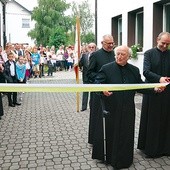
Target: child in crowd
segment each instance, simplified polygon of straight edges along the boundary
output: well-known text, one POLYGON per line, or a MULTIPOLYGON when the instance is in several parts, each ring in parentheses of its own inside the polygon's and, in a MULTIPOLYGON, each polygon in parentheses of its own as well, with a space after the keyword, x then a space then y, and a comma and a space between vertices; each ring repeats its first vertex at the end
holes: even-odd
MULTIPOLYGON (((18 61, 16 63, 16 71, 17 79, 18 83, 26 83, 26 75, 25 77, 26 73, 26 66, 25 61, 23 56, 19 56, 18 61)), ((18 97, 20 103, 22 100, 22 92, 18 92, 18 97)))
POLYGON ((30 63, 27 58, 24 58, 24 60, 26 67, 26 71, 25 76, 26 82, 27 84, 27 80, 29 80, 31 73, 30 75, 31 69, 30 63))
MULTIPOLYGON (((8 84, 9 83, 16 83, 18 82, 17 78, 16 69, 16 62, 14 60, 14 54, 11 52, 10 51, 7 55, 8 59, 5 63, 4 66, 4 70, 3 74, 8 84)), ((18 103, 17 100, 17 92, 9 92, 7 93, 8 97, 8 103, 10 107, 15 107, 17 105, 21 105, 21 103, 18 103)))
POLYGON ((48 77, 49 75, 53 76, 53 66, 54 68, 52 61, 52 57, 53 56, 49 55, 49 59, 47 63, 48 65, 48 77))
POLYGON ((28 78, 31 78, 33 75, 33 69, 32 71, 33 67, 32 69, 32 63, 31 52, 30 52, 32 49, 27 48, 24 53, 25 60, 26 66, 26 81, 30 79, 28 78))
POLYGON ((67 62, 68 66, 68 70, 71 71, 74 63, 74 59, 72 46, 70 46, 67 48, 68 54, 67 62))
POLYGON ((40 63, 40 54, 38 53, 38 49, 35 45, 35 47, 33 47, 33 53, 31 55, 33 67, 33 71, 34 75, 35 78, 39 76, 40 75, 40 71, 39 67, 40 63))
POLYGON ((16 63, 16 71, 18 83, 25 83, 26 81, 25 75, 26 71, 26 66, 25 61, 23 56, 19 56, 18 61, 16 63))
POLYGON ((40 66, 39 70, 40 68, 40 73, 39 77, 42 78, 40 77, 44 76, 44 64, 46 55, 45 55, 44 51, 40 51, 40 57, 41 55, 40 60, 40 66))

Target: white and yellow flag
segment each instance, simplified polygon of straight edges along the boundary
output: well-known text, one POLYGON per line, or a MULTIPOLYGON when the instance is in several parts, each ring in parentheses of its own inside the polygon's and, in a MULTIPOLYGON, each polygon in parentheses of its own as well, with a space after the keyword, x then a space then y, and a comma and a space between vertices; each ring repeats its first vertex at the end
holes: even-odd
POLYGON ((80 33, 80 20, 78 16, 77 15, 76 22, 76 26, 75 39, 74 54, 74 68, 76 76, 76 81, 78 85, 79 83, 79 69, 78 64, 80 57, 81 46, 80 33))
MULTIPOLYGON (((79 84, 79 65, 78 65, 80 57, 81 44, 80 41, 80 19, 77 15, 76 20, 76 26, 75 39, 74 54, 74 69, 76 77, 76 83, 79 84)), ((77 103, 77 112, 79 112, 80 108, 79 110, 80 99, 80 95, 78 91, 76 94, 77 101, 76 99, 77 103)))

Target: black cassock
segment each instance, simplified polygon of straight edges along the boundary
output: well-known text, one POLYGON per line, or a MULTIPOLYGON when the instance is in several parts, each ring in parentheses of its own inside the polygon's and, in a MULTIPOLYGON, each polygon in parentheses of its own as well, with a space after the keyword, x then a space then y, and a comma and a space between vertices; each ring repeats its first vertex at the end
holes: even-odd
MULTIPOLYGON (((151 157, 159 157, 165 155, 169 155, 170 157, 170 86, 168 85, 165 90, 165 91, 159 94, 153 96, 145 95, 144 94, 142 105, 141 118, 139 134, 138 145, 138 149, 141 149, 147 155, 151 157)), ((154 83, 158 83, 160 78, 166 76, 170 77, 170 51, 161 52, 158 48, 154 48, 145 52, 144 57, 144 67, 143 72, 146 79, 146 82, 154 83)))
MULTIPOLYGON (((106 51, 102 48, 93 53, 92 54, 90 58, 87 74, 88 79, 89 83, 94 83, 96 75, 103 65, 114 61, 115 59, 114 51, 109 51, 111 52, 106 51)), ((93 138, 96 127, 96 117, 98 117, 98 114, 101 110, 100 104, 100 100, 99 96, 92 92, 91 94, 90 92, 90 111, 89 126, 88 143, 93 144, 93 138)))
MULTIPOLYGON (((107 163, 111 164, 115 168, 127 168, 131 165, 133 161, 134 143, 135 109, 134 97, 137 90, 126 90, 128 91, 113 91, 112 95, 108 97, 104 96, 104 100, 106 108, 106 110, 110 112, 110 115, 106 117, 106 144, 107 156, 106 154, 107 163)), ((96 83, 109 84, 130 84, 143 83, 140 73, 138 68, 130 64, 126 64, 125 66, 120 66, 115 62, 111 63, 103 66, 98 74, 96 78, 96 83)), ((97 120, 96 129, 94 136, 92 158, 102 160, 104 159, 103 133, 102 112, 97 120)), ((140 92, 150 91, 152 94, 153 90, 138 90, 140 92)))

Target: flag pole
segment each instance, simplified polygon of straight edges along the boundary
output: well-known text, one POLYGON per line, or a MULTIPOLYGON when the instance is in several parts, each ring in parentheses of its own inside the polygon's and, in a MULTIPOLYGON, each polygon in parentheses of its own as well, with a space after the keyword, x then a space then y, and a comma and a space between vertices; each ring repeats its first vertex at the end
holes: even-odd
MULTIPOLYGON (((80 20, 78 16, 76 18, 76 35, 75 39, 76 43, 75 41, 76 58, 77 56, 74 68, 76 75, 76 83, 78 84, 80 83, 79 78, 79 67, 78 63, 80 58, 80 45, 81 47, 80 40, 80 20)), ((79 106, 80 104, 80 93, 78 92, 76 92, 76 98, 77 112, 81 111, 80 110, 79 106)))

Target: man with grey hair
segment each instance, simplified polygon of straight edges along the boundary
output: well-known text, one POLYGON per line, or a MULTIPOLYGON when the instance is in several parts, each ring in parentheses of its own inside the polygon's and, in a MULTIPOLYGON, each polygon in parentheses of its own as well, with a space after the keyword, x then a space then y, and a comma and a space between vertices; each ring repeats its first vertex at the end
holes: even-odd
MULTIPOLYGON (((107 35, 104 35, 101 43, 102 44, 102 48, 93 53, 90 58, 89 63, 87 74, 88 79, 89 83, 94 83, 95 78, 98 72, 103 65, 113 61, 115 60, 114 56, 114 52, 113 49, 115 46, 114 40, 112 35, 107 35)), ((93 135, 95 131, 96 127, 96 118, 98 115, 100 109, 101 111, 101 105, 99 96, 92 92, 91 94, 90 92, 90 113, 89 126, 89 130, 88 143, 93 144, 93 135)))
MULTIPOLYGON (((83 84, 88 84, 87 69, 88 71, 89 60, 92 53, 96 51, 96 44, 92 42, 87 45, 87 50, 88 52, 83 53, 81 57, 79 62, 79 66, 82 71, 82 76, 83 84)), ((87 110, 88 100, 88 98, 89 92, 83 92, 82 99, 82 106, 81 111, 83 111, 87 110)))
MULTIPOLYGON (((139 134, 138 143, 138 149, 145 153, 147 157, 157 158, 163 156, 170 156, 170 86, 168 85, 164 92, 158 95, 154 95, 152 96, 148 95, 144 95, 143 97, 141 114, 141 118, 139 134)), ((157 47, 148 50, 144 53, 144 57, 143 74, 146 78, 146 82, 151 83, 170 83, 170 51, 168 48, 170 45, 170 32, 161 32, 157 38, 157 47)))
MULTIPOLYGON (((105 132, 104 132, 103 126, 102 119, 102 112, 97 118, 96 123, 96 127, 94 135, 92 157, 93 159, 97 159, 103 161, 108 164, 112 166, 116 169, 129 168, 133 162, 134 142, 135 117, 135 106, 134 97, 136 92, 153 94, 159 89, 155 88, 155 90, 153 89, 134 90, 116 91, 104 91, 102 97, 105 104, 105 108, 110 114, 105 117, 105 132), (106 146, 104 146, 104 142, 103 135, 105 133, 106 134, 106 146), (106 153, 104 153, 104 148, 106 148, 106 153)), ((102 66, 97 76, 96 75, 95 83, 100 84, 135 84, 144 83, 141 78, 140 72, 137 67, 132 65, 127 62, 131 55, 131 49, 124 45, 123 46, 119 46, 115 48, 115 61, 102 66)))

